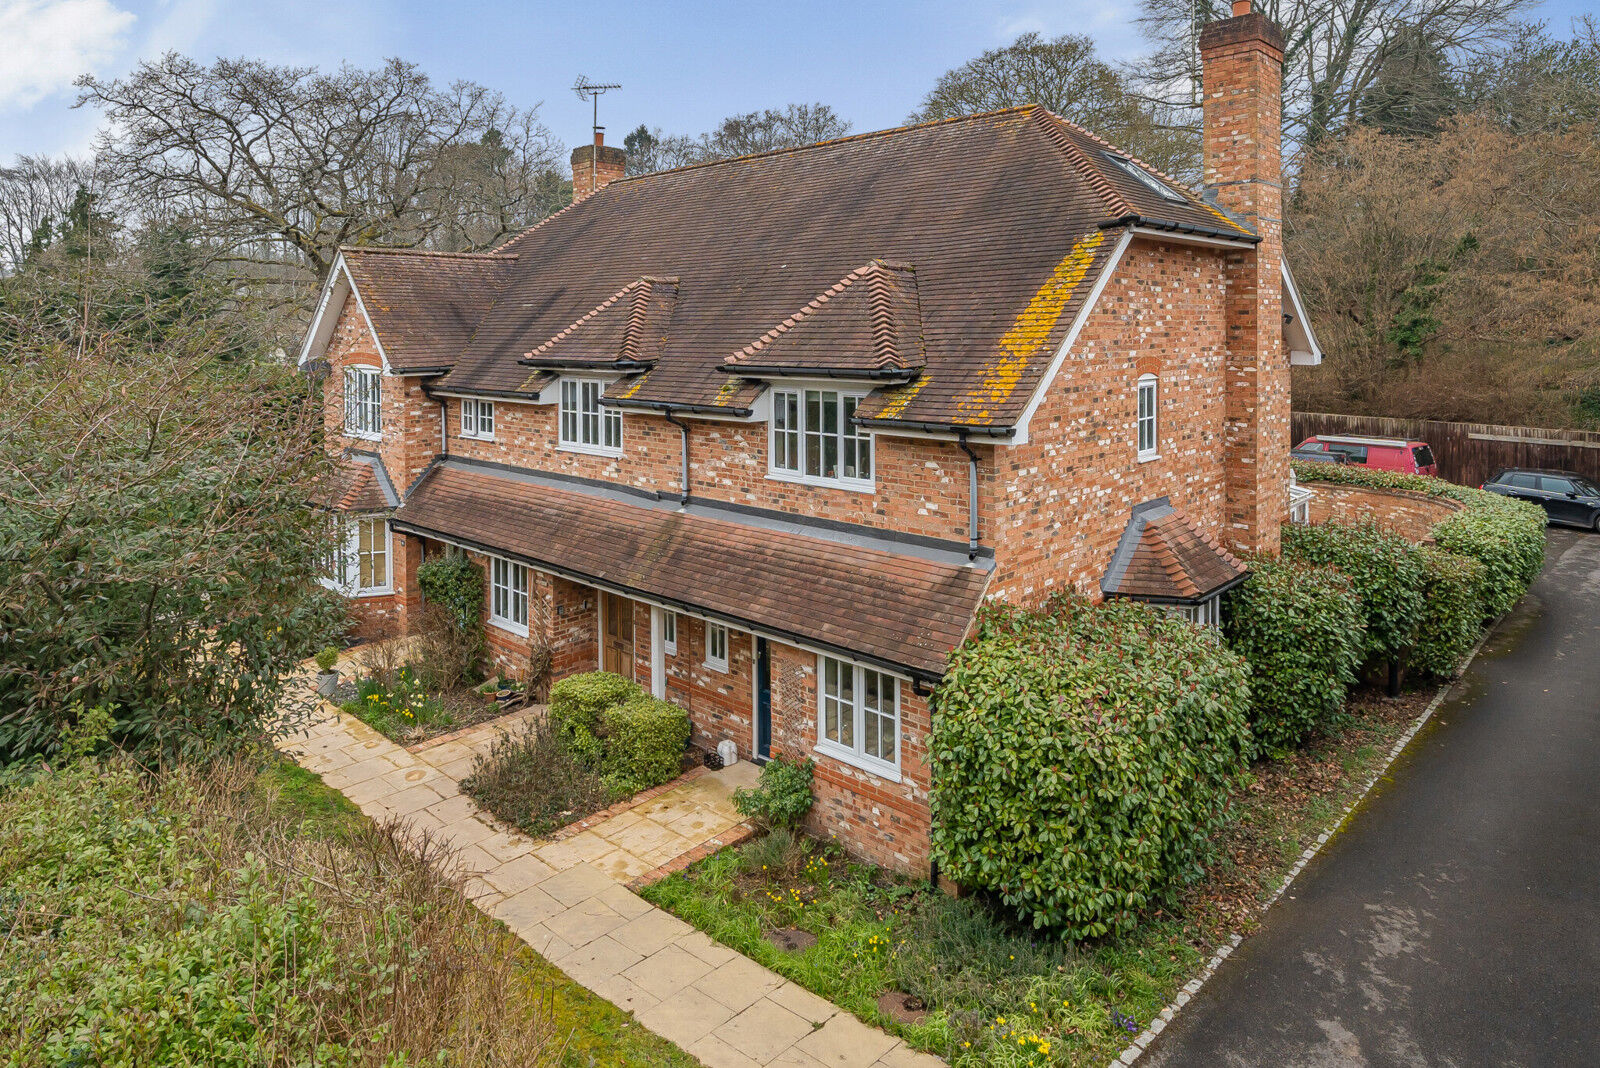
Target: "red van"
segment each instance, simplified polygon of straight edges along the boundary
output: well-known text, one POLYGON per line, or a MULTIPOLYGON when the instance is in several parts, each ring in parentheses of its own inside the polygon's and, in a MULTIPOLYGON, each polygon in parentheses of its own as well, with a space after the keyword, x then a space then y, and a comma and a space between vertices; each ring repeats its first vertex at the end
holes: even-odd
POLYGON ((1437 476, 1437 465, 1431 448, 1426 442, 1350 436, 1314 435, 1296 446, 1296 451, 1304 450, 1343 454, 1348 463, 1410 474, 1437 476))

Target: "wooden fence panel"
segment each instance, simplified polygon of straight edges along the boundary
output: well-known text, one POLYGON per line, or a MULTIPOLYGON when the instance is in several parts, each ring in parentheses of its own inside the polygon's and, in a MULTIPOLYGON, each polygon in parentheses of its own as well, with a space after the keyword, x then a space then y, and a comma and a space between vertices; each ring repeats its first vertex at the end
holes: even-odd
POLYGON ((1398 438, 1428 442, 1433 448, 1441 477, 1456 483, 1478 486, 1502 467, 1528 467, 1574 471, 1600 483, 1600 433, 1594 432, 1319 413, 1293 412, 1292 437, 1295 444, 1316 433, 1398 438))

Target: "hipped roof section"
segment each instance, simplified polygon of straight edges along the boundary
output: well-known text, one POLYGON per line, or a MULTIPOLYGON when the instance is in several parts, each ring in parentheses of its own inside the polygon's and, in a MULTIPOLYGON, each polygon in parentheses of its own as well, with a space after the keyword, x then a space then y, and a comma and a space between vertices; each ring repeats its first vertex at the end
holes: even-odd
MULTIPOLYGON (((763 388, 755 368, 813 367, 836 374, 885 367, 896 369, 858 408, 858 417, 878 425, 957 425, 998 432, 1015 426, 1118 245, 1114 227, 1138 224, 1209 233, 1251 243, 1254 235, 1165 176, 1157 176, 1183 194, 1181 203, 1163 198, 1108 157, 1105 143, 1038 106, 1031 105, 619 180, 502 245, 478 294, 493 294, 475 331, 455 326, 441 335, 433 359, 464 335, 441 391, 506 396, 525 392, 532 360, 548 366, 598 366, 636 342, 645 370, 610 386, 607 401, 632 406, 744 413, 763 388), (646 279, 676 279, 669 310, 650 303, 643 328, 633 329, 646 279), (859 271, 839 293, 813 305, 859 271)), ((367 271, 389 270, 389 263, 370 257, 367 271)), ((376 282, 386 294, 398 284, 376 282)))
POLYGON ((474 255, 345 247, 340 253, 392 371, 401 373, 445 370, 452 366, 490 310, 502 284, 510 277, 515 255, 474 255))
POLYGON ((1164 602, 1195 603, 1237 583, 1247 575, 1247 566, 1162 497, 1135 507, 1101 584, 1104 594, 1164 602))
POLYGON ((614 368, 626 370, 653 365, 661 356, 667 340, 670 321, 677 301, 678 278, 645 276, 634 281, 524 355, 519 362, 526 366, 548 368, 614 368))

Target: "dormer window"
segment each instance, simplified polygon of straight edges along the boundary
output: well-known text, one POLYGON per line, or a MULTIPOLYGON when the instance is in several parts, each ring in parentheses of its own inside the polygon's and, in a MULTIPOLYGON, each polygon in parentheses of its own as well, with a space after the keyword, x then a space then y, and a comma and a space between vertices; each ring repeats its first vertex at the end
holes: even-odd
POLYGON ((1133 178, 1153 192, 1167 200, 1177 203, 1187 203, 1186 198, 1127 157, 1122 156, 1106 151, 1103 156, 1129 176, 1133 178))
POLYGON ((494 405, 492 401, 467 398, 461 401, 460 433, 463 438, 494 439, 494 405))
POLYGON ((381 437, 381 370, 373 367, 352 367, 345 369, 343 378, 344 396, 344 427, 346 435, 375 439, 381 437))
POLYGON ((872 489, 872 436, 854 424, 855 411, 864 394, 822 389, 774 390, 769 439, 769 472, 772 477, 809 483, 860 489, 872 489))
POLYGON ((602 455, 620 455, 622 448, 622 414, 620 410, 602 406, 600 400, 607 384, 602 380, 564 378, 561 383, 559 406, 559 442, 561 447, 572 451, 589 452, 602 455))

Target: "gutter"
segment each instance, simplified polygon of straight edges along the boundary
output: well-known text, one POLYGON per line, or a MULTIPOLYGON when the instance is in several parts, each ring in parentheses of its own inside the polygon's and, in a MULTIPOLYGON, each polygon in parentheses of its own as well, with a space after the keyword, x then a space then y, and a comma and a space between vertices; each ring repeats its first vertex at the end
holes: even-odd
POLYGON ((972 425, 857 416, 852 420, 853 424, 869 429, 888 427, 897 427, 928 432, 945 433, 952 433, 957 435, 978 434, 994 438, 1009 438, 1016 434, 1016 427, 972 425))
POLYGON ((1104 230, 1128 227, 1138 227, 1222 239, 1244 244, 1257 244, 1262 240, 1259 235, 1244 233, 1239 231, 1151 218, 1134 213, 1103 221, 1097 227, 1104 230))
POLYGON ((602 396, 600 402, 603 406, 662 412, 676 411, 691 414, 700 414, 727 417, 749 417, 753 411, 750 407, 740 407, 677 403, 669 402, 615 398, 606 398, 602 396))
POLYGON ((595 373, 647 371, 655 366, 655 361, 620 360, 604 363, 584 363, 567 360, 542 360, 531 357, 524 357, 517 360, 518 365, 541 369, 570 371, 577 373, 595 373))
POLYGON ((969 459, 969 540, 968 557, 969 561, 976 560, 979 548, 978 487, 978 457, 969 444, 968 433, 964 430, 958 433, 958 443, 969 459))

